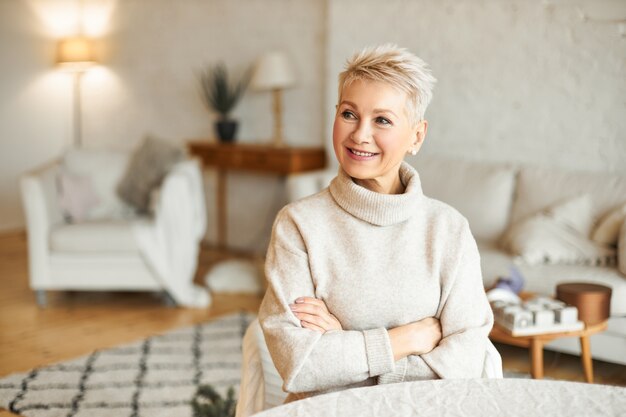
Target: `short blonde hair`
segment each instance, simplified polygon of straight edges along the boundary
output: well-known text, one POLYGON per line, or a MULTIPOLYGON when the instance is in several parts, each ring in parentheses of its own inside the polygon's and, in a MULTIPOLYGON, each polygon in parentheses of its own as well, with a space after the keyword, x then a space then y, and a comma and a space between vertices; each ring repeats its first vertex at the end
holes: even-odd
POLYGON ((387 44, 366 48, 354 54, 346 63, 344 71, 339 74, 339 102, 341 102, 342 90, 356 80, 362 80, 383 82, 391 85, 406 93, 408 98, 407 103, 407 114, 411 122, 415 125, 424 118, 425 111, 432 98, 432 90, 436 81, 426 63, 421 59, 406 49, 393 44, 387 44))

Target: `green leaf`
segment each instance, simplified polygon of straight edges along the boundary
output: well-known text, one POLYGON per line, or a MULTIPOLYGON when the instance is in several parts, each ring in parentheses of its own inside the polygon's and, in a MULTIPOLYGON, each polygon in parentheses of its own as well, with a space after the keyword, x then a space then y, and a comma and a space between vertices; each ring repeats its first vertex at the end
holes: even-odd
POLYGON ((229 387, 225 400, 211 385, 203 385, 198 387, 196 394, 191 402, 194 417, 234 417, 236 409, 236 400, 234 395, 235 391, 233 387, 229 387))
POLYGON ((251 69, 247 70, 240 80, 234 83, 229 82, 229 78, 227 69, 224 63, 220 62, 215 65, 205 69, 200 78, 202 89, 206 103, 211 109, 220 114, 223 118, 227 118, 228 114, 233 110, 243 95, 249 83, 251 76, 251 69))

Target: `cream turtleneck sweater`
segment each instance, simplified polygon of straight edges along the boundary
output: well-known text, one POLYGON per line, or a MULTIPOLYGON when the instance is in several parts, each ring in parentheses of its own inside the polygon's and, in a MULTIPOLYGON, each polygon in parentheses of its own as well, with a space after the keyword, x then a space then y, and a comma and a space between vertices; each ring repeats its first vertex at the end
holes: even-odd
POLYGON ((406 189, 402 195, 378 194, 358 185, 341 169, 328 188, 315 195, 290 204, 281 210, 275 221, 266 262, 267 290, 259 312, 259 318, 272 359, 284 382, 283 389, 290 393, 286 402, 326 392, 360 386, 423 379, 480 377, 483 368, 487 338, 493 323, 493 317, 483 289, 479 254, 466 219, 450 206, 423 195, 418 174, 410 165, 402 163, 399 176, 406 189), (434 316, 441 321, 443 339, 433 351, 419 356, 411 355, 395 363, 387 329, 434 316), (288 306, 301 296, 315 297, 323 300, 345 330, 322 333, 303 328, 288 306))

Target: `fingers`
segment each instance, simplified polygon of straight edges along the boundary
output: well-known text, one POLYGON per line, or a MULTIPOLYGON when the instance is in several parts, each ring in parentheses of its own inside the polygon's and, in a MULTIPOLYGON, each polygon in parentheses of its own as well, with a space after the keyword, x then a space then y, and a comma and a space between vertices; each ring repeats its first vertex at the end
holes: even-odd
POLYGON ((307 303, 302 304, 294 304, 290 305, 291 310, 294 311, 306 313, 314 315, 325 316, 330 314, 327 309, 322 308, 318 305, 307 303))
POLYGON ((294 312, 297 318, 304 322, 312 324, 324 330, 325 331, 329 329, 330 323, 322 317, 316 315, 308 314, 300 312, 294 312))
POLYGON ((326 330, 314 324, 310 323, 306 321, 301 321, 302 326, 303 328, 307 328, 312 330, 317 331, 323 334, 327 331, 326 330))
POLYGON ((310 304, 298 304, 296 305, 290 305, 291 310, 298 319, 306 321, 317 326, 326 330, 330 329, 331 319, 326 311, 322 309, 318 306, 310 304))
POLYGON ((311 304, 319 307, 326 311, 328 311, 326 304, 321 300, 316 298, 310 297, 300 297, 295 300, 295 303, 299 305, 302 304, 311 304))
POLYGON ((296 299, 294 304, 288 305, 296 317, 300 320, 303 327, 319 331, 323 333, 330 330, 342 330, 342 327, 338 320, 331 314, 326 305, 322 300, 311 297, 301 297, 296 299))
POLYGON ((441 324, 439 320, 433 317, 429 317, 409 324, 408 326, 413 330, 411 335, 413 335, 411 345, 414 350, 414 354, 419 355, 432 351, 440 342, 442 338, 442 333, 441 324))

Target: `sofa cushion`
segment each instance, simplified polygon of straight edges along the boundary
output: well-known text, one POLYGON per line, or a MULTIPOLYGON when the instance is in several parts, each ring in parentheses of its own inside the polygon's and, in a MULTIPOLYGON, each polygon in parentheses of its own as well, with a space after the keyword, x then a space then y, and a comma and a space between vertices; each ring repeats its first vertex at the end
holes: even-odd
POLYGON ((128 153, 107 149, 71 149, 65 153, 62 163, 62 170, 76 176, 89 178, 100 203, 90 209, 87 215, 87 220, 121 219, 127 217, 130 211, 128 206, 116 195, 116 187, 121 178, 128 163, 128 153))
POLYGON ((442 201, 454 207, 468 219, 474 237, 479 241, 494 242, 498 240, 505 230, 509 221, 510 211, 515 182, 515 169, 505 165, 449 160, 421 155, 415 166, 419 173, 424 193, 429 197, 442 201))
POLYGON ((583 195, 566 201, 513 225, 507 232, 502 240, 502 247, 512 253, 521 257, 528 264, 535 265, 544 263, 550 264, 615 265, 615 250, 610 247, 596 243, 587 237, 590 229, 591 209, 591 203, 588 195, 583 195))
POLYGON ((565 282, 586 282, 604 285, 612 288, 611 306, 610 311, 612 316, 626 315, 626 278, 614 267, 583 266, 575 265, 529 265, 518 261, 492 244, 479 244, 483 277, 483 282, 486 287, 493 285, 499 276, 507 276, 510 265, 514 263, 525 278, 524 291, 554 296, 556 292, 556 285, 565 282))
POLYGON ((184 156, 184 151, 180 146, 152 137, 147 137, 137 149, 133 153, 125 173, 117 187, 117 193, 121 198, 136 209, 139 213, 148 213, 150 205, 150 196, 153 190, 160 186, 163 179, 175 163, 181 161, 184 156))
POLYGON ((547 209, 545 214, 559 223, 585 237, 589 237, 592 226, 592 203, 590 194, 583 194, 563 201, 547 209))
POLYGON ((115 220, 117 221, 93 221, 74 224, 63 224, 53 228, 50 234, 50 246, 53 251, 90 253, 99 252, 113 252, 117 253, 122 252, 139 252, 132 230, 132 223, 128 221, 115 220))
POLYGON ((525 167, 520 170, 511 215, 511 222, 517 222, 568 198, 587 193, 591 195, 592 203, 592 217, 596 221, 611 210, 622 204, 626 195, 626 175, 622 175, 607 173, 600 173, 580 172, 534 167, 525 167))

